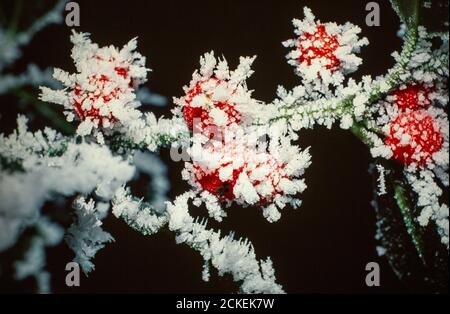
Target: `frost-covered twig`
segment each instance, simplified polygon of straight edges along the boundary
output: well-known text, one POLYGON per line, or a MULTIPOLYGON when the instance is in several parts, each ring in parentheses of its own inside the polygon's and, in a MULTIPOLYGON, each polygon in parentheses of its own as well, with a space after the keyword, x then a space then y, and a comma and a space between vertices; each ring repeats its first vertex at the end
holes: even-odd
POLYGON ((39 211, 44 202, 51 199, 56 195, 71 196, 79 193, 87 195, 95 191, 101 197, 107 200, 111 197, 115 189, 131 179, 136 169, 120 156, 113 156, 108 148, 97 144, 84 142, 78 143, 73 139, 64 138, 53 130, 47 129, 43 132, 32 133, 27 130, 26 119, 22 117, 18 119, 18 129, 8 137, 0 134, 0 159, 1 163, 0 180, 0 223, 11 227, 6 237, 1 237, 0 250, 4 250, 14 244, 17 237, 20 233, 34 218, 39 216, 39 211))
POLYGON ((118 217, 122 217, 130 226, 144 234, 155 234, 159 229, 168 224, 170 230, 176 233, 176 243, 185 243, 201 254, 205 262, 203 274, 203 279, 208 282, 210 264, 217 269, 221 276, 228 273, 232 275, 234 281, 241 283, 241 293, 283 293, 282 287, 275 282, 274 270, 270 259, 258 261, 255 255, 254 248, 248 240, 234 240, 232 234, 221 238, 220 233, 206 228, 206 221, 199 221, 190 216, 188 208, 188 200, 195 195, 191 192, 187 192, 177 197, 173 203, 168 203, 166 212, 158 212, 141 201, 131 197, 125 189, 119 189, 113 201, 113 213, 118 217))
POLYGON ((112 203, 112 212, 117 218, 121 217, 134 229, 146 235, 150 235, 159 231, 168 222, 168 218, 163 208, 163 211, 155 209, 154 207, 135 198, 129 195, 129 191, 123 188, 119 188, 115 193, 112 203))

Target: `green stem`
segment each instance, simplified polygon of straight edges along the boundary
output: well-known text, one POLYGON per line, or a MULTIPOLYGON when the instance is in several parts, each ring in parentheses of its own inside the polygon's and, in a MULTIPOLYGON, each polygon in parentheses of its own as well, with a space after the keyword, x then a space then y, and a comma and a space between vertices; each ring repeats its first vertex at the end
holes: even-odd
POLYGON ((417 251, 420 258, 424 264, 426 264, 424 254, 423 231, 417 222, 410 207, 408 197, 405 189, 402 182, 398 181, 394 181, 394 197, 399 208, 400 208, 402 215, 407 231, 410 236, 413 243, 417 251))
MULTIPOLYGON (((289 119, 293 117, 297 113, 294 111, 302 111, 301 114, 309 117, 313 117, 317 114, 332 116, 335 115, 342 115, 345 113, 352 113, 353 96, 348 96, 350 97, 345 98, 342 102, 333 107, 323 109, 319 109, 313 104, 299 105, 301 104, 292 105, 285 107, 281 107, 280 110, 284 110, 285 112, 284 114, 274 117, 269 120, 269 123, 277 121, 281 119, 289 119), (289 109, 293 112, 288 113, 289 109)), ((259 123, 254 123, 257 125, 259 123)))
POLYGON ((352 133, 353 134, 365 144, 369 147, 373 147, 373 143, 367 134, 368 132, 366 128, 361 124, 359 123, 355 123, 351 126, 350 130, 352 133))

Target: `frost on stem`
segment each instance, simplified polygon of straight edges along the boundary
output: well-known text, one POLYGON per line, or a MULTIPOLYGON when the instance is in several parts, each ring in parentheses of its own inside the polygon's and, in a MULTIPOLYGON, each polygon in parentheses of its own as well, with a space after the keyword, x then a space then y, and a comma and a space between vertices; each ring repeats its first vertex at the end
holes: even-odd
POLYGON ((0 247, 1 251, 13 245, 24 228, 30 225, 40 214, 40 209, 45 202, 54 199, 57 195, 70 196, 80 193, 87 195, 95 191, 97 195, 106 200, 110 199, 115 189, 131 179, 134 174, 135 168, 119 156, 113 156, 111 152, 107 147, 92 143, 77 143, 74 139, 64 138, 53 130, 47 128, 44 132, 38 131, 34 133, 28 131, 25 117, 18 117, 18 129, 7 137, 0 135, 0 200, 0 225, 5 226, 1 228, 0 247))
POLYGON ((176 147, 184 143, 188 142, 190 134, 185 122, 182 118, 174 117, 170 119, 162 117, 157 119, 153 113, 147 112, 139 119, 132 120, 126 129, 121 130, 121 133, 117 134, 112 140, 113 148, 123 152, 129 152, 137 149, 140 150, 148 150, 155 153, 160 147, 176 147))
POLYGON ((194 197, 194 193, 187 192, 177 197, 173 203, 167 203, 167 208, 164 212, 159 211, 137 199, 128 195, 129 191, 119 188, 113 201, 113 213, 118 217, 122 217, 133 228, 144 234, 153 234, 166 225, 175 233, 177 243, 184 243, 200 253, 205 261, 202 276, 203 280, 208 281, 210 265, 217 269, 219 275, 231 274, 234 281, 241 283, 240 293, 284 293, 282 287, 276 283, 273 266, 270 259, 258 261, 255 255, 254 248, 248 240, 235 240, 232 235, 221 237, 220 233, 206 228, 206 220, 200 221, 189 215, 188 200, 194 197))
MULTIPOLYGON (((185 243, 194 249, 200 252, 206 264, 210 264, 218 270, 219 276, 230 272, 234 281, 241 282, 241 293, 283 293, 282 287, 275 282, 274 272, 270 258, 265 261, 260 261, 256 260, 254 249, 250 242, 246 240, 235 240, 231 234, 222 238, 219 233, 206 228, 206 221, 199 221, 190 216, 188 208, 188 200, 193 197, 193 192, 188 192, 177 197, 173 203, 167 205, 167 211, 169 219, 169 230, 176 232, 176 239, 177 243, 185 243)), ((204 279, 210 276, 203 274, 204 279)))
POLYGON ((409 183, 418 196, 418 205, 423 209, 417 219, 421 226, 427 226, 430 220, 434 221, 437 227, 438 232, 441 237, 441 242, 449 249, 449 208, 447 204, 439 202, 442 195, 442 190, 436 182, 435 174, 429 170, 422 170, 417 173, 415 172, 409 172, 406 176, 409 183))
POLYGON ((120 187, 115 193, 112 203, 112 212, 116 218, 122 218, 134 229, 146 235, 150 235, 156 233, 165 225, 166 225, 168 220, 165 214, 165 208, 157 210, 154 206, 143 202, 141 200, 131 196, 129 190, 120 187))
POLYGON ((385 195, 387 193, 386 189, 385 168, 381 165, 376 165, 377 170, 379 175, 377 179, 378 187, 378 189, 377 194, 381 196, 381 195, 385 195))

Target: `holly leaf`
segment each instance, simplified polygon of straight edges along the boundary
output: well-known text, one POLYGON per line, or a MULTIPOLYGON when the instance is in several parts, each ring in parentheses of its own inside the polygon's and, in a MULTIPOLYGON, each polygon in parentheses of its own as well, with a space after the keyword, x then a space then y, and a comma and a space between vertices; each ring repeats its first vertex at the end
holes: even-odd
POLYGON ((391 5, 403 23, 409 28, 414 28, 418 25, 419 6, 419 0, 391 0, 391 5))
POLYGON ((417 222, 414 216, 407 198, 405 189, 402 183, 397 180, 394 184, 394 197, 401 212, 408 234, 409 234, 419 256, 423 263, 426 264, 425 260, 424 251, 423 231, 421 227, 417 222))

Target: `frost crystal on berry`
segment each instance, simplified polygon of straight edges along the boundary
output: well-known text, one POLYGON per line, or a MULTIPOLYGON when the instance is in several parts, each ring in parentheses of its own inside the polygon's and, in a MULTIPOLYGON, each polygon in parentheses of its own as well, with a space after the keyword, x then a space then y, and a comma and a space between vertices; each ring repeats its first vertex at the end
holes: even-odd
POLYGON ((59 69, 55 69, 53 77, 63 83, 66 88, 62 90, 53 90, 42 87, 41 100, 57 103, 63 105, 68 121, 72 121, 75 117, 81 121, 77 131, 81 135, 90 134, 93 128, 112 128, 117 125, 123 125, 139 117, 141 113, 135 109, 140 104, 136 100, 135 87, 144 82, 148 71, 145 67, 145 57, 134 51, 137 45, 136 38, 132 40, 120 50, 112 46, 99 48, 97 44, 91 42, 86 33, 77 33, 73 31, 71 38, 73 44, 72 55, 78 73, 70 74, 59 69))
POLYGON ((368 40, 365 38, 359 39, 360 28, 348 22, 342 26, 335 23, 321 23, 318 19, 316 22, 315 17, 309 8, 304 7, 304 20, 293 19, 293 24, 295 28, 295 34, 299 37, 282 42, 284 46, 294 48, 287 55, 288 63, 292 65, 296 68, 296 73, 306 81, 313 81, 320 78, 326 84, 339 85, 343 79, 343 75, 356 71, 362 60, 354 54, 359 52, 361 47, 368 44, 368 40))
POLYGON ((431 103, 430 95, 432 88, 423 84, 419 83, 414 83, 405 86, 393 92, 387 99, 389 101, 393 101, 397 106, 401 110, 414 110, 425 109, 429 107, 431 103))
POLYGON ((222 129, 234 125, 242 125, 246 124, 251 120, 252 114, 258 103, 251 97, 251 93, 246 86, 245 81, 253 72, 250 67, 255 57, 241 57, 239 66, 233 71, 229 70, 226 60, 216 60, 213 52, 204 54, 200 61, 201 67, 199 72, 194 72, 192 80, 189 86, 184 88, 186 94, 182 97, 173 99, 178 106, 173 112, 177 115, 183 117, 189 129, 192 131, 208 135, 213 134, 219 137, 222 129))
POLYGON ((230 206, 233 202, 245 206, 253 205, 264 207, 264 216, 271 222, 280 219, 280 214, 277 208, 282 209, 288 203, 296 206, 300 202, 294 197, 299 193, 303 192, 306 187, 304 180, 299 178, 310 163, 310 157, 308 150, 302 151, 297 147, 290 144, 288 140, 280 140, 278 144, 275 138, 271 139, 271 144, 267 146, 263 142, 251 140, 252 136, 245 136, 229 139, 227 130, 224 141, 216 141, 203 146, 194 144, 191 153, 193 161, 186 163, 183 176, 195 189, 200 196, 199 201, 205 202, 211 216, 219 220, 226 214, 216 206, 230 206))
POLYGON ((406 165, 416 162, 419 166, 424 166, 434 153, 441 149, 443 138, 439 127, 434 119, 424 111, 415 111, 401 114, 391 122, 388 135, 386 139, 386 144, 390 146, 393 152, 393 157, 406 165))
MULTIPOLYGON (((362 61, 356 54, 369 40, 359 37, 360 28, 348 22, 343 25, 316 20, 310 9, 304 7, 304 20, 293 20, 296 37, 283 43, 292 49, 286 57, 302 80, 291 91, 279 86, 276 99, 268 105, 254 99, 245 81, 252 75, 251 65, 256 57, 241 57, 236 70, 230 70, 226 60, 208 52, 200 58, 200 67, 180 98, 175 98, 172 118, 157 117, 153 112, 139 112, 138 107, 153 97, 147 89, 136 90, 146 79, 145 57, 136 52, 136 38, 120 49, 111 46, 100 47, 89 39, 89 34, 73 32, 71 40, 74 45, 71 54, 77 70, 72 74, 55 68, 53 76, 64 85, 60 91, 42 87, 41 100, 63 105, 68 121, 80 120, 76 136, 64 136, 48 128, 34 133, 28 132, 25 117, 19 117, 17 129, 10 136, 0 135, 0 253, 19 242, 30 243, 22 259, 14 263, 16 280, 34 276, 41 291, 48 291, 49 275, 44 269, 46 247, 60 242, 64 235, 57 221, 65 221, 64 216, 40 208, 55 199, 58 207, 64 204, 60 199, 79 195, 74 205, 76 218, 66 233, 66 242, 75 254, 75 260, 86 273, 94 269, 93 256, 113 237, 100 227, 112 204, 112 214, 146 236, 165 228, 174 233, 176 242, 185 244, 200 254, 204 260, 202 278, 208 282, 212 267, 221 276, 227 273, 239 284, 242 293, 284 293, 283 289, 276 281, 271 259, 259 260, 251 242, 207 228, 207 219, 191 216, 190 207, 204 205, 210 217, 218 221, 227 216, 229 207, 259 207, 268 222, 278 221, 285 206, 297 207, 302 203, 297 195, 307 188, 303 176, 310 163, 309 148, 303 149, 292 143, 299 140, 298 130, 320 126, 330 128, 334 125, 347 129, 369 148, 373 158, 369 173, 377 176, 373 205, 377 212, 377 239, 382 245, 378 251, 386 256, 398 277, 411 278, 412 269, 419 269, 427 286, 442 283, 449 278, 444 266, 448 259, 434 240, 439 238, 448 251, 449 246, 448 195, 449 180, 448 61, 448 31, 428 31, 418 24, 423 7, 412 11, 394 1, 390 1, 404 24, 398 34, 404 41, 402 51, 392 53, 395 63, 385 74, 375 77, 366 74, 359 80, 343 77, 358 68, 362 61), (191 187, 169 203, 165 195, 170 186, 160 160, 149 153, 169 146, 172 161, 184 160, 183 178, 191 187), (141 173, 151 178, 134 182, 135 187, 145 183, 151 202, 134 196, 124 184, 138 178, 141 173)), ((19 49, 41 25, 57 20, 54 11, 35 22, 26 33, 0 29, 0 73, 18 56, 19 49)), ((32 85, 44 84, 49 79, 31 68, 25 75, 6 75, 0 78, 0 94, 13 90, 22 97, 21 87, 34 75, 32 85)), ((64 1, 58 1, 57 10, 63 10, 64 1)), ((71 125, 59 125, 69 132, 71 125)))

